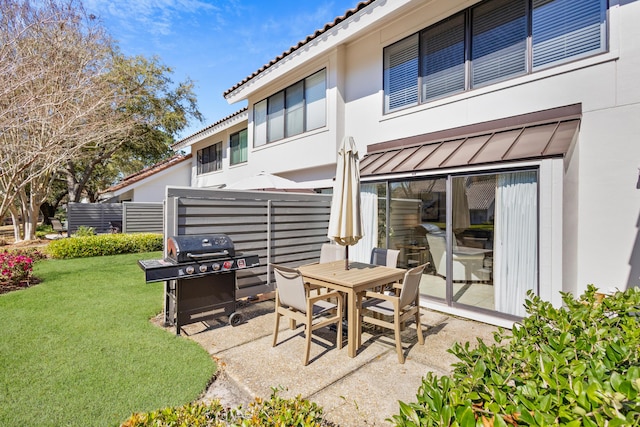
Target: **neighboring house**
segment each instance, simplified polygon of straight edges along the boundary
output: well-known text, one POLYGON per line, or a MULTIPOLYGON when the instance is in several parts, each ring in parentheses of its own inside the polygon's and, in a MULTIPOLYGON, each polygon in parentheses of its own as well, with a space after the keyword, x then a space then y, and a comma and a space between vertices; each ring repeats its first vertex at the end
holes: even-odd
POLYGON ((221 186, 262 170, 317 187, 328 188, 334 175, 337 149, 345 135, 354 137, 360 151, 364 210, 369 228, 365 245, 399 248, 404 266, 430 260, 431 268, 421 287, 422 300, 429 308, 504 325, 521 317, 527 289, 559 306, 562 291, 580 295, 591 282, 603 290, 636 286, 640 281, 640 239, 638 234, 640 139, 640 1, 634 0, 395 0, 362 2, 224 92, 229 103, 248 102, 248 108, 177 144, 177 148, 192 146, 194 187, 221 186))
POLYGON ((179 154, 164 161, 158 163, 126 177, 117 184, 101 192, 100 201, 104 203, 137 202, 162 202, 165 197, 165 188, 167 185, 178 186, 191 186, 191 154, 183 155, 179 154))

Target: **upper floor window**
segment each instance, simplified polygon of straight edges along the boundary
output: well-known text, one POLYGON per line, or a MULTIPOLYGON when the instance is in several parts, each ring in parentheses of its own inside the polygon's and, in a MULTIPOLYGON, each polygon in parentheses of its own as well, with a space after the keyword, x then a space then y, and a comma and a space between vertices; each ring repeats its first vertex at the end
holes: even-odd
POLYGON ((230 164, 233 165, 246 162, 247 160, 247 129, 242 130, 230 136, 230 164))
POLYGON ((254 105, 254 146, 256 147, 285 138, 325 126, 326 122, 326 69, 316 73, 259 102, 254 105))
POLYGON ((606 51, 606 0, 486 0, 385 48, 384 53, 384 75, 385 113, 390 112, 532 72, 555 65, 606 51))
POLYGON ((197 151, 197 173, 202 174, 215 171, 222 169, 222 142, 220 142, 204 148, 197 151))

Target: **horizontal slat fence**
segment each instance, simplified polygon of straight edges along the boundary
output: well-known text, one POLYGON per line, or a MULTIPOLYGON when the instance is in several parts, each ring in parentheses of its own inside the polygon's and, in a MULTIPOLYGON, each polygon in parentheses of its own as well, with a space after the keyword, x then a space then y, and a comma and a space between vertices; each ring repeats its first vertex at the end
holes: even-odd
POLYGON ((122 233, 163 233, 163 203, 124 202, 123 207, 122 222, 123 226, 122 233))
POLYGON ((122 223, 123 205, 119 203, 110 204, 108 203, 103 204, 95 203, 76 203, 70 202, 67 208, 67 226, 69 234, 75 233, 80 226, 93 227, 95 232, 100 234, 110 232, 110 221, 122 223))
POLYGON ((327 233, 330 211, 331 196, 325 195, 252 191, 215 190, 167 187, 165 236, 226 233, 233 240, 236 252, 259 255, 260 267, 238 272, 237 277, 239 298, 268 292, 274 290, 273 281, 267 269, 269 263, 297 266, 318 260, 322 243, 328 242, 327 233))
POLYGON ((110 222, 121 225, 121 233, 139 233, 143 232, 154 233, 163 233, 163 203, 124 202, 126 203, 101 204, 95 203, 72 203, 68 205, 67 217, 69 234, 73 234, 80 226, 93 227, 95 232, 99 234, 111 232, 110 222))

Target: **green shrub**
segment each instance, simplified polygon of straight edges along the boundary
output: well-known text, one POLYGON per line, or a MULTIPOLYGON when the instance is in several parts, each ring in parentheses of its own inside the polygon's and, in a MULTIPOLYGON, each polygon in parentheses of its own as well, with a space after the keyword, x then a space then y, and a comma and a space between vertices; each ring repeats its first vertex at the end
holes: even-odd
POLYGON ((48 234, 50 234, 54 232, 52 226, 50 225, 39 224, 36 228, 35 236, 40 239, 45 237, 48 234))
POLYGON ((292 427, 319 427, 328 425, 323 419, 321 407, 298 396, 291 399, 284 399, 278 396, 278 389, 274 389, 269 400, 264 400, 257 398, 244 411, 241 406, 234 409, 225 409, 217 399, 209 405, 200 403, 190 404, 175 408, 169 408, 148 413, 140 413, 132 415, 121 427, 170 427, 177 426, 219 427, 232 426, 255 427, 273 426, 292 427))
POLYGON ((112 255, 129 253, 150 252, 162 250, 163 246, 163 242, 162 235, 150 233, 137 233, 135 234, 115 234, 93 235, 61 239, 50 242, 47 248, 48 254, 53 258, 73 258, 112 255))
POLYGON ((94 229, 93 227, 85 226, 79 226, 73 235, 75 237, 81 237, 92 236, 96 234, 94 229))
POLYGON ((640 426, 640 293, 640 289, 634 288, 610 296, 599 302, 595 287, 590 286, 580 300, 576 300, 569 294, 563 294, 564 307, 558 309, 530 293, 526 305, 528 315, 521 324, 515 325, 510 336, 495 333, 497 344, 489 346, 479 339, 477 348, 471 350, 468 342, 463 346, 455 344, 449 351, 461 360, 454 367, 453 377, 438 377, 430 373, 424 378, 417 394, 417 402, 409 404, 400 402, 400 414, 393 417, 396 426, 452 426, 469 427, 478 425, 505 426, 640 426))

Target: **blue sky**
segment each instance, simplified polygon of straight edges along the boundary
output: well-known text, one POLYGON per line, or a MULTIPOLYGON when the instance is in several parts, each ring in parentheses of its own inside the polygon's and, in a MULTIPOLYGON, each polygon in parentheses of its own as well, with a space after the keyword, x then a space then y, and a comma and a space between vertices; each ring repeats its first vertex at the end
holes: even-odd
POLYGON ((359 0, 327 0, 311 1, 289 0, 83 0, 86 11, 99 17, 112 36, 118 41, 122 51, 127 55, 159 56, 164 64, 174 68, 173 81, 178 82, 188 77, 195 81, 199 107, 205 118, 204 123, 193 122, 179 137, 185 137, 214 122, 242 108, 244 104, 228 104, 222 93, 286 50, 358 4, 359 0))

